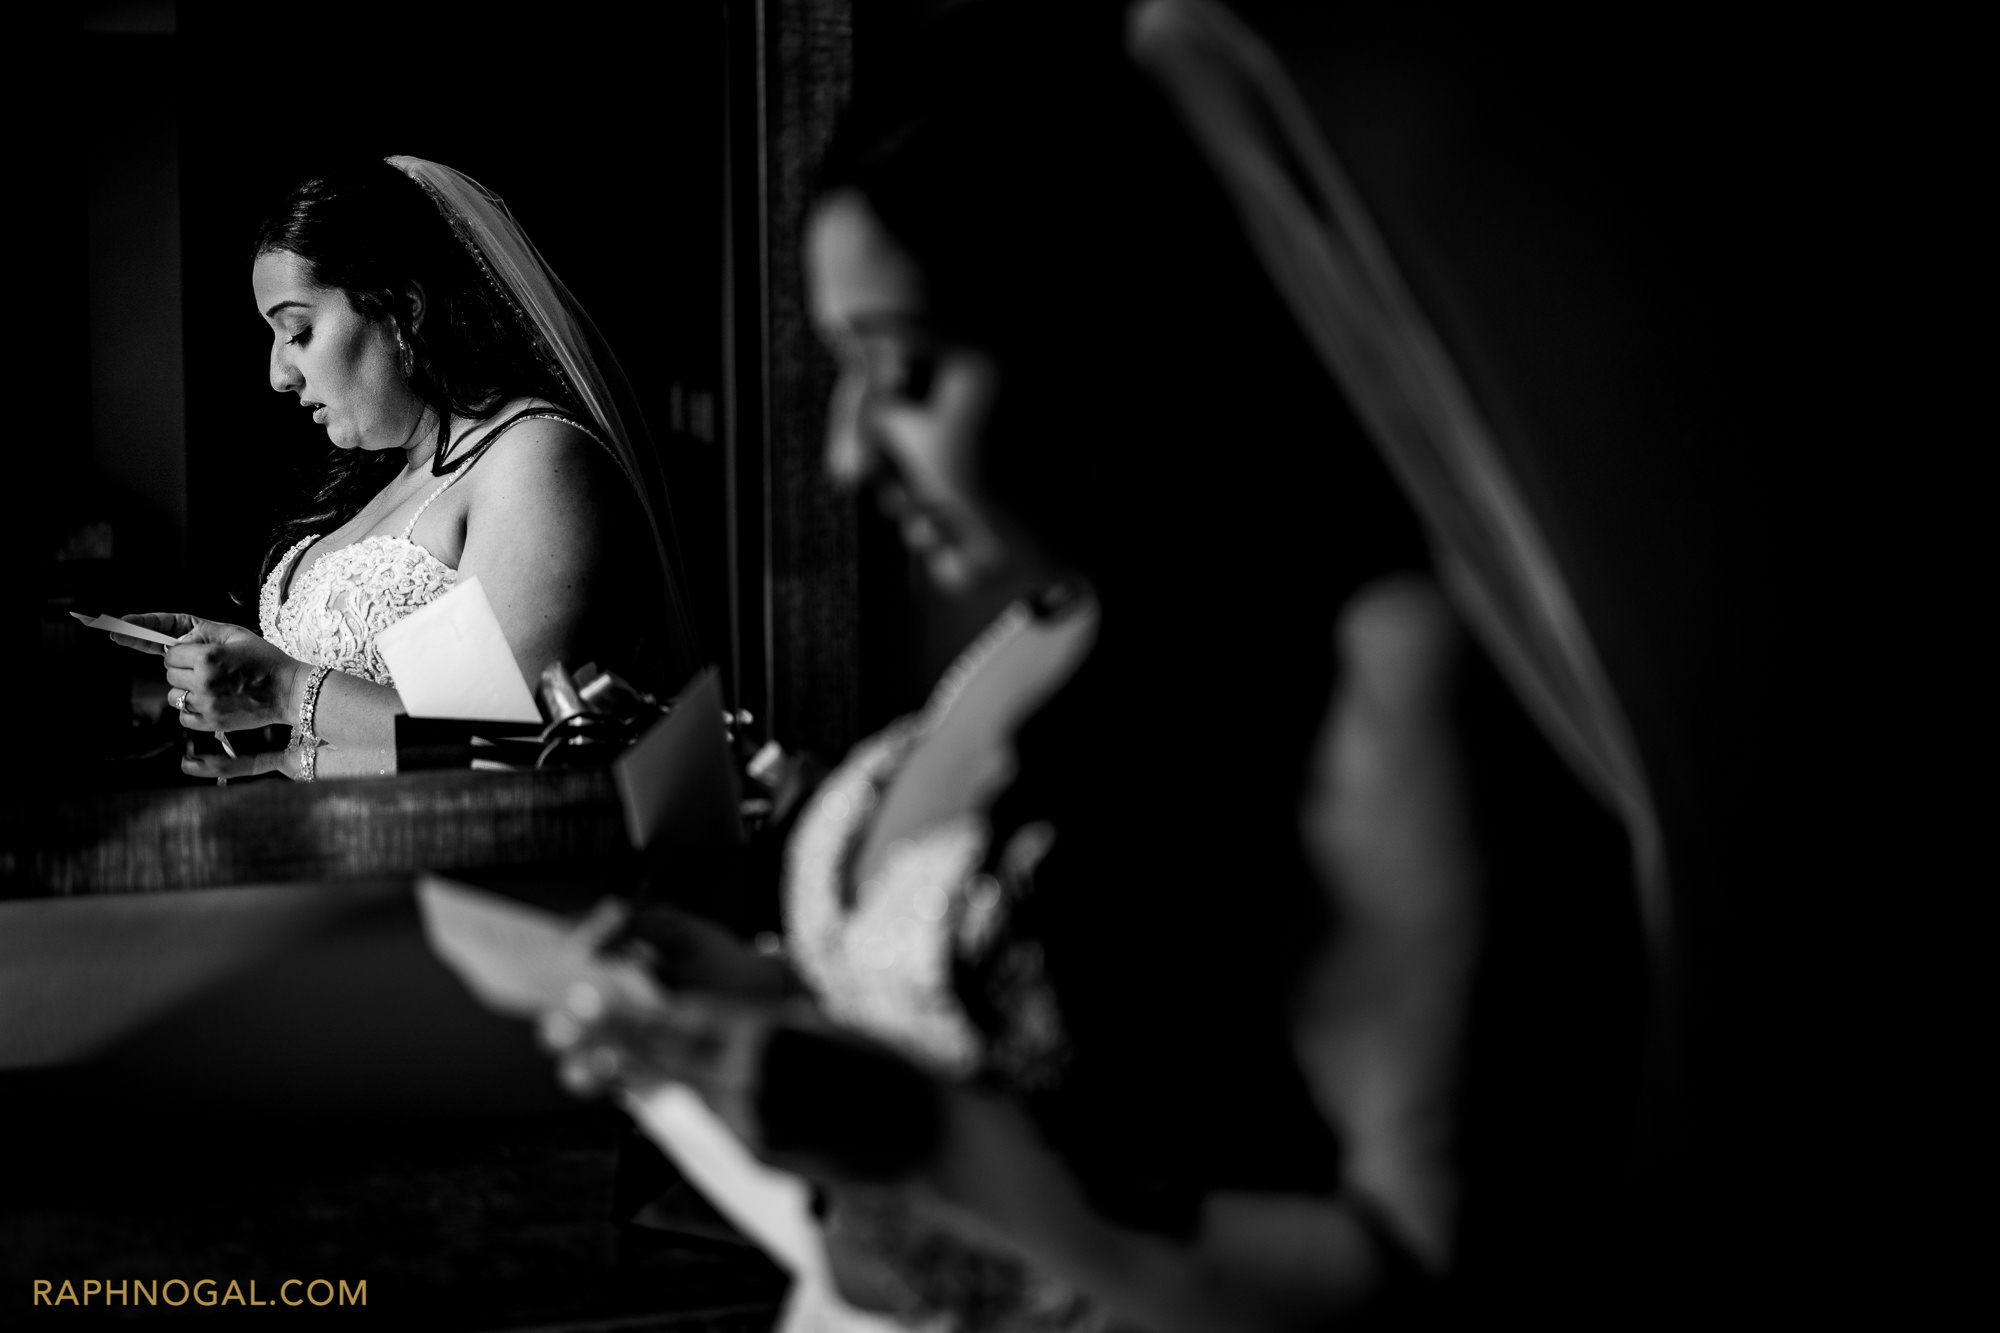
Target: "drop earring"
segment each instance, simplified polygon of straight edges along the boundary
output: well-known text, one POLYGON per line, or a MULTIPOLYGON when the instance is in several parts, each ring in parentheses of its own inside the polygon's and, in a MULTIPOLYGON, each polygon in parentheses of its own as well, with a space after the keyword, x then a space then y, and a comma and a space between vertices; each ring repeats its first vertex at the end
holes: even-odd
POLYGON ((406 380, 412 376, 414 369, 414 356, 399 326, 395 330, 398 351, 399 367, 406 380))

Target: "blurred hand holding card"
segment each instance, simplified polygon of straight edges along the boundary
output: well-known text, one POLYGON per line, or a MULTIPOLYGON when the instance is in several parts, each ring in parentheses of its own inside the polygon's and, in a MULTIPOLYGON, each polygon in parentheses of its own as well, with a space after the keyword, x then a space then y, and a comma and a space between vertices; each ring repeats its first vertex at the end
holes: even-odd
MULTIPOLYGON (((601 911, 579 923, 427 874, 417 888, 430 947, 488 1008, 526 1018, 563 1006, 575 985, 588 984, 614 1003, 638 1010, 663 1010, 672 1004, 637 959, 596 952, 621 919, 617 910, 601 911)), ((692 1090, 672 1083, 622 1094, 626 1111, 718 1208, 797 1278, 793 1301, 801 1309, 823 1309, 834 1298, 806 1182, 761 1163, 692 1090)), ((664 843, 731 845, 741 842, 740 792, 717 673, 712 668, 694 679, 668 712, 615 760, 613 770, 632 844, 640 850, 664 843)), ((849 1310, 848 1333, 887 1333, 895 1326, 849 1310)))
MULTIPOLYGON (((589 984, 614 1003, 640 1010, 659 1010, 671 1003, 634 959, 597 954, 597 947, 619 923, 618 912, 601 910, 575 924, 548 912, 482 892, 433 874, 419 879, 417 893, 430 946, 482 1003, 497 1011, 525 1018, 561 1006, 575 985, 589 984)), ((826 1268, 804 1181, 761 1164, 694 1092, 678 1084, 624 1092, 622 1100, 631 1116, 729 1218, 802 1280, 823 1280, 826 1268)))
POLYGON ((554 914, 429 874, 419 877, 416 891, 430 947, 489 1009, 525 1018, 562 1005, 573 986, 585 982, 609 999, 640 1009, 660 1008, 666 1000, 636 959, 600 954, 597 949, 616 921, 597 914, 573 924, 554 914))

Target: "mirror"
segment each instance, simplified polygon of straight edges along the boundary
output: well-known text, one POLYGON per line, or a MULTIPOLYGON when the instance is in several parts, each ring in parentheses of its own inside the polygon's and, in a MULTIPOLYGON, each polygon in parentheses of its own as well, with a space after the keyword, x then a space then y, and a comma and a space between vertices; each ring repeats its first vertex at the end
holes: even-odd
POLYGON ((270 335, 251 305, 248 252, 257 222, 306 171, 347 156, 410 153, 454 166, 503 198, 547 262, 597 323, 633 383, 665 468, 703 658, 730 658, 725 449, 723 437, 725 16, 721 6, 674 5, 610 16, 594 11, 540 14, 530 28, 385 5, 344 6, 330 31, 279 37, 248 11, 169 5, 103 7, 74 38, 94 96, 79 138, 86 212, 88 447, 62 451, 39 520, 32 571, 45 651, 78 695, 55 750, 73 758, 66 784, 112 788, 185 782, 173 768, 133 762, 173 734, 153 724, 166 704, 156 662, 106 650, 102 637, 70 626, 64 612, 176 610, 255 627, 257 566, 276 524, 301 506, 329 456, 324 432, 267 385, 270 335))

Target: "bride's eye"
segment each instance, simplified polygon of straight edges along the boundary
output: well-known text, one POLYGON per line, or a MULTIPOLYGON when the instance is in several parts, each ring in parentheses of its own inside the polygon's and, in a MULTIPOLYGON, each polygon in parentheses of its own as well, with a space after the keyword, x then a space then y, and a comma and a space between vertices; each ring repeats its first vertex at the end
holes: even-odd
POLYGON ((312 329, 308 326, 301 329, 292 337, 287 340, 287 345, 304 345, 310 338, 312 329))

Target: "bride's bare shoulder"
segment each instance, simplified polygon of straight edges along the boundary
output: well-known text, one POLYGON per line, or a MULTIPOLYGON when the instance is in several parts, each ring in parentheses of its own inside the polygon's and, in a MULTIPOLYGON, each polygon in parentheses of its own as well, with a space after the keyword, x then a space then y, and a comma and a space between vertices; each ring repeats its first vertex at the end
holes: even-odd
MULTIPOLYGON (((523 537, 552 523, 574 532, 601 522, 606 513, 618 511, 629 491, 617 462, 593 434, 560 417, 550 416, 514 421, 475 462, 459 487, 465 513, 477 526, 493 532, 497 523, 523 537)), ((496 423, 541 404, 538 400, 516 400, 493 415, 496 423)))
POLYGON ((617 463, 592 429, 574 420, 571 414, 542 399, 522 398, 507 402, 489 416, 489 428, 504 427, 504 431, 493 439, 466 480, 479 482, 481 491, 541 476, 556 484, 564 477, 573 482, 592 483, 617 476, 617 463), (514 419, 540 409, 551 413, 514 419))

